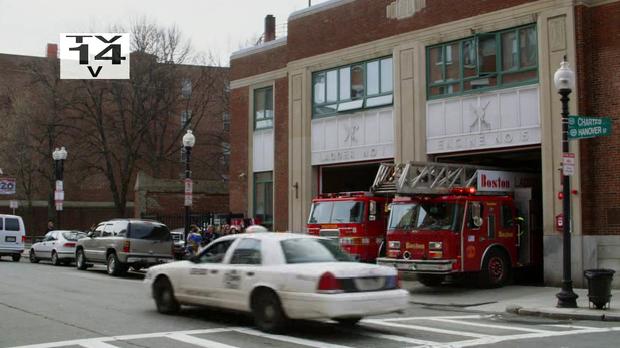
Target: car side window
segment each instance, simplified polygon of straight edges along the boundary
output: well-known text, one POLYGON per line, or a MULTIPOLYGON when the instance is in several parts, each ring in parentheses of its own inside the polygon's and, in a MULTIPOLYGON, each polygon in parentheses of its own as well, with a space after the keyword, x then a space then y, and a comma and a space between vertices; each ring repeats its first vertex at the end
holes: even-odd
POLYGON ((48 241, 52 240, 52 236, 53 232, 48 232, 44 237, 42 241, 48 241))
POLYGON ((0 230, 3 230, 4 228, 4 218, 0 218, 0 230))
POLYGON ((113 224, 106 224, 103 230, 102 235, 103 237, 107 237, 112 236, 113 228, 113 224))
POLYGON ((206 249, 201 253, 199 260, 200 263, 221 263, 225 257, 226 253, 233 241, 234 240, 226 240, 224 241, 217 242, 206 249))
POLYGON ((93 233, 93 237, 100 237, 102 234, 103 230, 105 226, 104 224, 100 224, 94 231, 93 233))
POLYGON ((119 221, 114 224, 114 235, 117 236, 122 237, 126 237, 127 235, 128 222, 126 221, 119 221))
POLYGON ((235 249, 231 258, 230 264, 242 264, 259 265, 262 263, 261 252, 261 241, 256 239, 249 238, 245 238, 240 241, 237 245, 235 249))

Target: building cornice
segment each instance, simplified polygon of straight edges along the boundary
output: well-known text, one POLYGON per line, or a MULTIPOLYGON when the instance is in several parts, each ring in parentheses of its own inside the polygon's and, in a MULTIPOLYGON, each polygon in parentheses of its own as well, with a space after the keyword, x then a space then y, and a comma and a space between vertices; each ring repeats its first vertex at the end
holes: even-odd
POLYGON ((230 86, 231 90, 239 88, 247 87, 253 85, 282 78, 287 77, 287 69, 285 68, 280 69, 268 72, 258 75, 254 75, 249 77, 236 80, 230 82, 230 86))
POLYGON ((230 58, 231 62, 232 60, 241 58, 262 52, 268 51, 275 48, 287 45, 287 37, 283 37, 278 39, 264 43, 260 45, 255 46, 243 49, 232 53, 230 58))
POLYGON ((608 4, 616 2, 619 2, 620 0, 575 0, 575 6, 581 6, 579 5, 590 7, 594 7, 608 4))
POLYGON ((296 11, 290 14, 288 20, 289 22, 303 17, 324 11, 330 9, 338 7, 352 2, 356 0, 331 0, 296 11))

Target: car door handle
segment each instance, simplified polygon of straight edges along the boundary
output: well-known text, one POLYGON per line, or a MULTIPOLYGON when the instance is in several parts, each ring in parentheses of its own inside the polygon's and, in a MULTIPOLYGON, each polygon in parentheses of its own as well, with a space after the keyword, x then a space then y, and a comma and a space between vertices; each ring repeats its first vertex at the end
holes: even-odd
POLYGON ((247 274, 246 272, 247 276, 252 276, 256 273, 252 272, 247 272, 247 274))
POLYGON ((214 269, 210 270, 210 273, 213 274, 217 274, 218 272, 218 270, 215 270, 214 269))

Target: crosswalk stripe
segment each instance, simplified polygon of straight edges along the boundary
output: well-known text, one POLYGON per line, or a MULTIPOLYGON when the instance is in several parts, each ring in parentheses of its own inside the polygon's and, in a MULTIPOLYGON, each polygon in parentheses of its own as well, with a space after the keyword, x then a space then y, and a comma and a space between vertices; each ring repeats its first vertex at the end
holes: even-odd
POLYGON ((397 321, 407 321, 418 320, 441 319, 481 319, 490 318, 495 315, 464 315, 460 316, 442 316, 420 317, 406 317, 390 318, 386 318, 374 319, 388 322, 397 321))
POLYGON ((371 333, 367 332, 358 332, 358 334, 369 337, 373 338, 384 339, 400 342, 409 343, 418 345, 431 346, 439 344, 439 342, 433 341, 423 340, 402 336, 393 335, 389 334, 371 333))
POLYGON ((352 348, 347 346, 332 344, 325 342, 300 338, 289 336, 270 334, 260 331, 252 329, 237 329, 233 331, 247 334, 281 341, 285 342, 290 343, 312 347, 321 348, 352 348))
POLYGON ((78 344, 82 347, 87 348, 118 348, 118 347, 107 343, 102 341, 92 340, 78 344))
POLYGON ((373 324, 393 327, 413 329, 414 330, 425 331, 451 335, 467 337, 481 338, 488 337, 488 335, 474 333, 463 331, 459 331, 444 329, 435 328, 424 326, 419 325, 401 324, 391 322, 387 322, 379 320, 370 319, 366 319, 362 322, 373 324))
POLYGON ((195 345, 206 348, 238 348, 238 347, 225 344, 218 342, 197 337, 185 334, 175 333, 164 337, 171 339, 195 345))
POLYGON ((531 332, 542 333, 553 332, 548 330, 535 329, 512 326, 508 326, 492 324, 480 323, 462 321, 458 320, 431 318, 431 320, 440 322, 451 323, 461 325, 489 328, 500 329, 505 330, 516 331, 531 332))

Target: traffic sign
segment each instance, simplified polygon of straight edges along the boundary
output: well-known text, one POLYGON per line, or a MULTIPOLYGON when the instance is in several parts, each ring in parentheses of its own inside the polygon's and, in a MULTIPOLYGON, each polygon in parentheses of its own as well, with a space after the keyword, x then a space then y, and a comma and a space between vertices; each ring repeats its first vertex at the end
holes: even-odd
POLYGON ((566 176, 573 176, 575 173, 575 154, 573 153, 563 153, 562 156, 562 167, 563 175, 566 176))
POLYGON ((568 116, 568 137, 570 140, 581 139, 603 136, 607 136, 611 134, 612 126, 611 118, 609 117, 574 116, 568 116))
POLYGON ((17 209, 19 205, 18 201, 16 200, 11 200, 10 203, 10 208, 13 209, 17 209))

